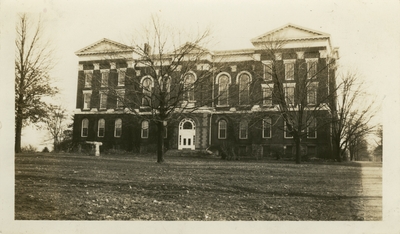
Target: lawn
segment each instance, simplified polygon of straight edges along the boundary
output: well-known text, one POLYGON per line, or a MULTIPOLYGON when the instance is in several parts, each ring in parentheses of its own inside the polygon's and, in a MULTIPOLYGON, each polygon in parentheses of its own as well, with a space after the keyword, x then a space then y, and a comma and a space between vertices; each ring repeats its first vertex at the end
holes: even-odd
POLYGON ((298 165, 293 162, 269 161, 226 161, 209 157, 205 158, 193 156, 188 157, 176 156, 166 157, 166 162, 158 165, 154 155, 92 156, 61 154, 37 154, 16 154, 15 159, 15 220, 22 220, 358 220, 362 219, 360 199, 362 192, 360 174, 361 168, 349 163, 306 163, 298 165))

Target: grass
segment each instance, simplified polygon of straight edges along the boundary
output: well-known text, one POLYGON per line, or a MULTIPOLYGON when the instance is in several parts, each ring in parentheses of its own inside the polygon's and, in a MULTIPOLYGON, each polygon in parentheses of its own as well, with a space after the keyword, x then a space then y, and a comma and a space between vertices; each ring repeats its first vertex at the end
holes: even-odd
POLYGON ((107 155, 99 157, 63 154, 37 154, 16 154, 15 159, 15 219, 20 220, 362 220, 360 197, 362 193, 360 174, 361 168, 348 163, 333 163, 295 164, 291 162, 259 161, 225 161, 213 158, 166 156, 166 163, 157 164, 154 156, 125 155, 120 157, 107 155))

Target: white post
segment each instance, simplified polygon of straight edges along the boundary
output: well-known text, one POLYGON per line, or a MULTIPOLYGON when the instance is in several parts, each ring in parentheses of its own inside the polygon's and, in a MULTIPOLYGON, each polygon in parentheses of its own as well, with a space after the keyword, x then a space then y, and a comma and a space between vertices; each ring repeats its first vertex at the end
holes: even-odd
POLYGON ((100 156, 100 147, 102 144, 102 142, 86 141, 86 143, 91 144, 95 146, 95 156, 100 156))
POLYGON ((100 149, 99 149, 101 142, 100 143, 96 142, 95 145, 95 156, 100 156, 100 149))

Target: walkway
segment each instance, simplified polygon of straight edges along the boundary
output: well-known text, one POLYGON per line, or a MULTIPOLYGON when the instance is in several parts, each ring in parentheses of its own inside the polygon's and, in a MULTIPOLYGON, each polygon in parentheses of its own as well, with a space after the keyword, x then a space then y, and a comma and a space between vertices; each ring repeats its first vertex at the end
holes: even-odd
POLYGON ((362 209, 363 216, 365 221, 382 221, 382 163, 368 162, 360 162, 362 169, 362 179, 363 195, 361 199, 363 210, 362 209))

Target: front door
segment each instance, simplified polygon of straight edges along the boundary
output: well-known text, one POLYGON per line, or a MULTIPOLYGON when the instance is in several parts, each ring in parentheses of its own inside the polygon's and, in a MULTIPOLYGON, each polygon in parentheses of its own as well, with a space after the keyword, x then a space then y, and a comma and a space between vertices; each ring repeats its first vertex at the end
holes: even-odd
POLYGON ((189 149, 194 150, 195 148, 195 124, 193 120, 191 119, 185 118, 180 122, 179 126, 179 130, 178 149, 180 150, 185 149, 189 149))

